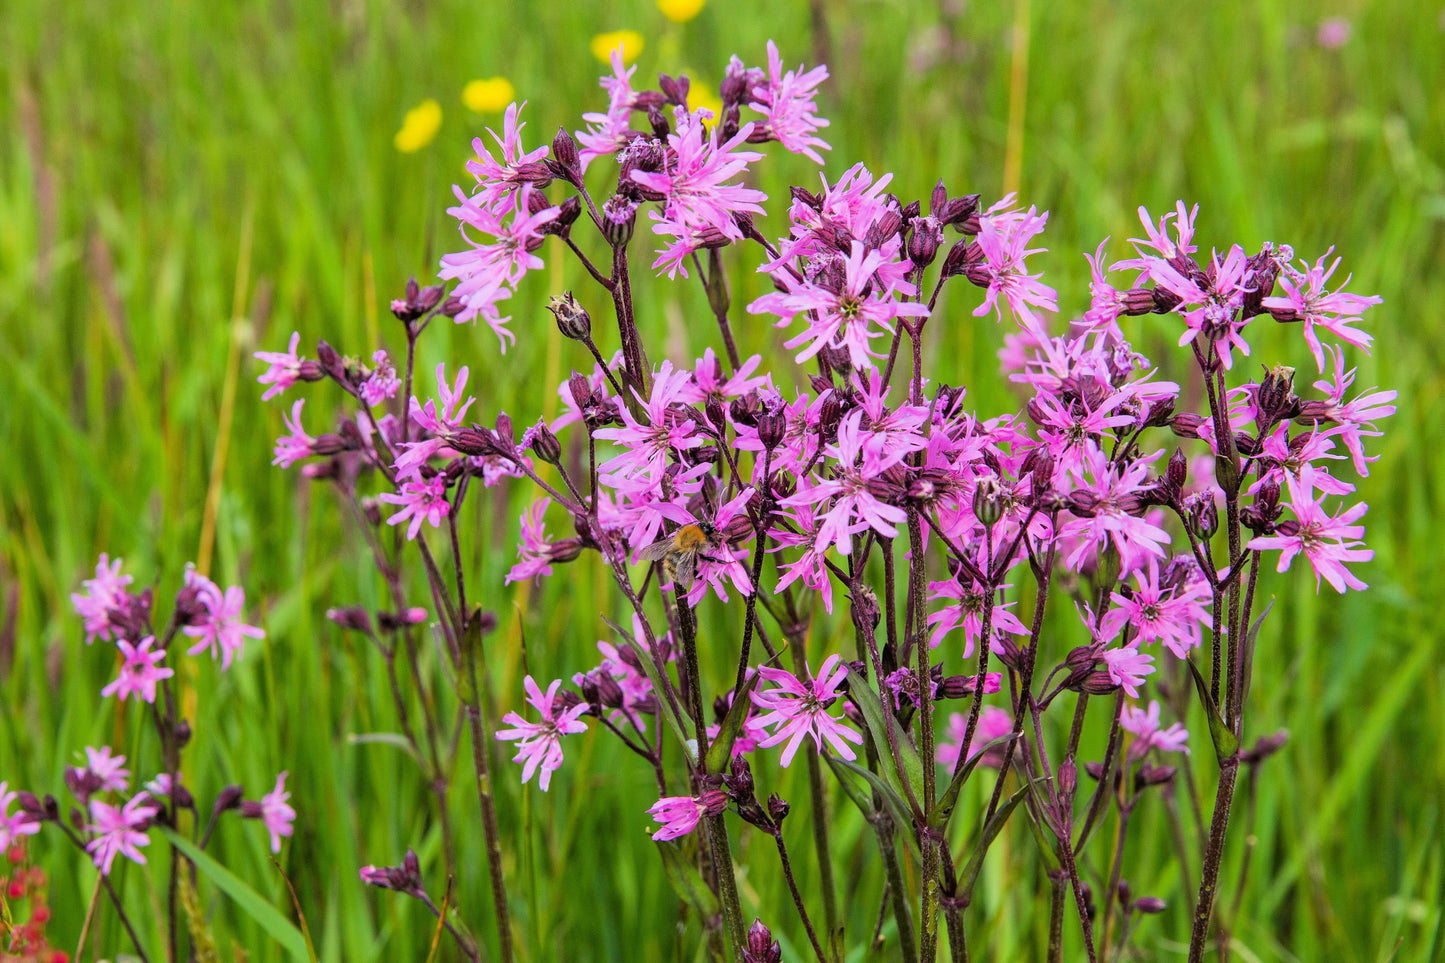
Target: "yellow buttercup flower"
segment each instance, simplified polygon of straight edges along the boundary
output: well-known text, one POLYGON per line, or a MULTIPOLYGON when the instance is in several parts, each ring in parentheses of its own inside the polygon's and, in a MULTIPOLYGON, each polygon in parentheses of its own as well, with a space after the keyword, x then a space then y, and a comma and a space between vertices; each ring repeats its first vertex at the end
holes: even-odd
POLYGON ((678 23, 683 23, 691 20, 699 14, 705 5, 705 0, 658 0, 658 6, 661 11, 668 19, 678 23))
POLYGON ((462 93, 463 102, 471 111, 479 113, 493 113, 503 111, 515 98, 515 90, 513 85, 505 76, 473 80, 466 84, 462 93))
POLYGON ((420 150, 432 142, 440 127, 442 120, 442 108, 435 99, 428 98, 407 112, 400 128, 394 138, 394 144, 397 150, 404 153, 412 153, 420 150))
POLYGON ((635 30, 618 30, 598 34, 591 39, 590 49, 594 56, 603 63, 609 63, 612 52, 619 46, 623 47, 623 63, 632 63, 644 48, 644 37, 635 30))
POLYGON ((721 117, 723 106, 719 96, 713 89, 700 85, 695 79, 691 84, 687 98, 687 106, 689 111, 696 111, 700 109, 708 109, 715 120, 721 117))

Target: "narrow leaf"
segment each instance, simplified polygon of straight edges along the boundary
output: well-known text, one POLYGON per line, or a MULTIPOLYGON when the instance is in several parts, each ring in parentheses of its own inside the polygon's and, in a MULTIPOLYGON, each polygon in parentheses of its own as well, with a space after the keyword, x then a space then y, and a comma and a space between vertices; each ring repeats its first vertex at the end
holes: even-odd
MULTIPOLYGON (((690 765, 695 765, 697 761, 697 746, 695 740, 687 735, 687 729, 682 718, 676 711, 668 697, 664 681, 650 651, 640 651, 638 660, 652 685, 660 714, 675 734, 690 765)), ((633 644, 632 635, 617 624, 604 616, 603 621, 615 631, 626 644, 633 644)))
POLYGON ((865 817, 873 817, 877 811, 873 805, 871 797, 867 790, 859 787, 856 777, 845 768, 839 765, 838 761, 831 755, 823 755, 845 793, 865 817))
POLYGON ((1221 716, 1215 703, 1210 694, 1209 684, 1191 659, 1186 659, 1195 683, 1196 688, 1207 715, 1212 740, 1218 761, 1222 765, 1225 761, 1234 757, 1238 751, 1238 740, 1225 723, 1221 716))
MULTIPOLYGON (((912 809, 922 813, 917 801, 922 797, 923 775, 923 763, 912 740, 895 718, 892 728, 902 762, 902 773, 895 772, 895 767, 887 764, 880 767, 899 795, 907 798, 912 809)), ((895 760, 888 738, 888 722, 883 714, 887 711, 865 679, 850 667, 848 674, 849 689, 848 696, 861 711, 881 757, 893 764, 895 760)))
MULTIPOLYGON (((938 801, 928 820, 930 826, 937 831, 947 826, 955 807, 958 796, 963 785, 981 762, 989 750, 1006 746, 1011 739, 1022 738, 1022 732, 1016 733, 1012 732, 988 742, 961 767, 954 773, 945 793, 938 801)), ((965 751, 962 746, 960 751, 965 751)))
POLYGON ((662 857, 666 873, 679 898, 696 911, 704 922, 719 914, 721 910, 718 898, 708 886, 694 865, 685 858, 679 845, 674 842, 658 842, 658 848, 662 857))
POLYGON ((721 724, 717 737, 711 742, 706 756, 705 767, 707 772, 717 774, 725 771, 729 763, 733 746, 742 729, 751 707, 750 695, 760 678, 760 673, 754 672, 744 683, 740 691, 734 694, 729 710, 721 724))
POLYGON ((1258 635, 1264 621, 1272 609, 1275 602, 1275 597, 1271 596, 1270 600, 1252 624, 1246 635, 1242 654, 1244 673, 1239 703, 1243 705, 1247 699, 1252 680, 1253 657, 1258 635))
POLYGON ((301 931, 278 910, 241 880, 190 842, 170 829, 156 825, 153 829, 161 834, 178 850, 195 864, 198 870, 229 896, 234 903, 253 920, 298 963, 309 963, 310 959, 306 941, 301 931))
POLYGON ((883 801, 899 828, 910 853, 921 860, 921 854, 916 837, 913 816, 907 804, 894 788, 884 778, 864 767, 827 753, 825 757, 833 768, 840 766, 865 779, 883 801))
POLYGON ((959 884, 956 895, 967 903, 971 898, 973 888, 981 871, 984 858, 991 844, 1015 809, 1029 792, 1031 787, 1027 785, 1017 791, 1003 803, 984 827, 982 832, 959 879, 959 884))
POLYGON ((417 755, 412 745, 402 734, 387 732, 374 732, 372 733, 352 733, 347 735, 347 742, 352 745, 367 745, 372 744, 393 746, 406 753, 420 764, 422 760, 417 755))

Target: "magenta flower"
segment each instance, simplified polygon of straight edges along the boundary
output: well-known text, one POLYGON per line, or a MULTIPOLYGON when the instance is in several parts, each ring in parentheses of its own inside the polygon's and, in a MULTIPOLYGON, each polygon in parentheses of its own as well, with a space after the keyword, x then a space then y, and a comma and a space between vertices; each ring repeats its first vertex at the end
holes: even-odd
POLYGON ((1190 753, 1187 743, 1188 731, 1177 721, 1167 728, 1160 728, 1160 706, 1157 700, 1151 700, 1147 711, 1128 703, 1123 708, 1120 720, 1121 728, 1137 737, 1130 747, 1130 757, 1137 760, 1143 758, 1152 747, 1161 751, 1190 753))
POLYGON ((1349 277, 1333 293, 1327 289, 1327 283, 1343 259, 1337 257, 1326 269, 1325 261, 1333 251, 1331 247, 1319 260, 1302 272, 1287 264, 1278 281, 1286 296, 1264 298, 1262 304, 1277 321, 1302 321, 1302 333, 1321 372, 1325 369, 1324 352, 1315 329, 1317 325, 1348 344, 1368 351, 1373 336, 1350 326, 1361 321, 1364 310, 1382 303, 1381 297, 1347 293, 1343 287, 1349 283, 1349 277))
POLYGON ((1134 573, 1135 587, 1130 597, 1114 591, 1111 597, 1116 606, 1103 617, 1101 636, 1112 639, 1126 624, 1135 627, 1135 643, 1144 644, 1159 641, 1179 659, 1187 658, 1188 652, 1201 644, 1202 625, 1208 623, 1210 617, 1203 603, 1210 595, 1203 581, 1189 581, 1177 587, 1160 588, 1157 562, 1151 558, 1145 568, 1134 573))
POLYGON ((703 816, 721 813, 727 806, 727 795, 721 790, 710 790, 697 797, 663 797, 646 811, 662 826, 651 838, 658 841, 672 840, 691 833, 696 827, 703 816))
POLYGON ((583 120, 590 125, 587 131, 576 131, 576 138, 581 146, 579 153, 581 165, 584 171, 593 159, 614 154, 625 147, 633 135, 629 127, 630 114, 638 97, 631 87, 631 78, 637 67, 624 69, 623 49, 620 44, 611 54, 613 76, 600 78, 599 84, 608 92, 609 104, 605 113, 590 112, 583 114, 583 120))
POLYGON ((1366 457, 1363 448, 1363 437, 1377 437, 1382 433, 1374 429, 1373 420, 1394 415, 1397 406, 1391 404, 1397 397, 1397 392, 1372 390, 1344 403, 1344 394, 1354 382, 1356 369, 1344 372, 1344 349, 1331 345, 1324 345, 1323 349, 1333 360, 1333 379, 1315 381, 1313 387, 1329 394, 1328 401, 1323 403, 1320 417, 1339 426, 1330 430, 1333 436, 1339 437, 1351 455, 1354 468, 1360 476, 1368 476, 1368 462, 1376 459, 1366 457))
POLYGON ((94 799, 89 804, 91 823, 86 829, 97 834, 85 847, 92 857, 95 866, 106 876, 110 875, 116 855, 122 855, 139 864, 146 864, 146 859, 140 848, 148 845, 150 841, 146 831, 156 813, 156 805, 146 793, 139 793, 120 808, 94 799))
POLYGON ((147 636, 135 645, 123 639, 117 640, 117 645, 124 658, 118 678, 102 689, 101 695, 105 698, 115 694, 123 702, 129 695, 134 694, 147 703, 155 703, 157 682, 175 675, 171 668, 161 668, 157 665, 167 655, 165 650, 149 651, 156 640, 154 636, 147 636))
MULTIPOLYGON (((995 768, 1001 766, 1003 761, 1002 747, 984 748, 988 743, 1013 733, 1013 721, 1008 712, 996 706, 989 705, 981 710, 973 738, 969 745, 968 760, 985 751, 981 764, 995 768)), ((938 743, 935 753, 936 762, 951 770, 957 766, 961 744, 967 732, 967 717, 960 713, 950 713, 947 724, 947 733, 938 743)))
POLYGON ((829 121, 817 116, 816 89, 829 75, 827 66, 821 65, 803 73, 801 65, 797 70, 784 73, 778 48, 770 39, 767 44, 769 63, 767 79, 753 89, 752 96, 756 99, 749 106, 765 115, 769 132, 790 152, 803 155, 821 165, 824 161, 814 148, 831 150, 831 146, 815 135, 817 129, 829 126, 829 121))
POLYGON ((521 517, 521 542, 518 547, 519 562, 511 568, 505 579, 505 584, 530 579, 536 579, 552 573, 551 562, 551 544, 547 539, 544 516, 551 503, 550 498, 543 498, 536 501, 524 511, 521 517))
MULTIPOLYGON (((961 577, 956 574, 948 580, 928 583, 930 600, 955 600, 950 604, 929 614, 927 623, 934 628, 930 636, 930 648, 936 648, 948 634, 961 625, 965 632, 965 643, 962 653, 963 658, 970 657, 982 630, 982 615, 988 595, 981 583, 969 577, 966 589, 961 577)), ((1028 628, 1008 609, 1016 603, 995 601, 991 619, 993 630, 1024 636, 1029 634, 1028 628)), ((1000 585, 1000 589, 1009 589, 1010 585, 1000 585)))
POLYGON ((1153 258, 1143 248, 1150 248, 1158 258, 1169 260, 1181 255, 1192 255, 1197 248, 1192 242, 1195 229, 1194 225, 1199 209, 1197 204, 1191 209, 1186 209, 1183 199, 1177 201, 1175 211, 1161 217, 1156 226, 1145 207, 1140 205, 1137 212, 1147 234, 1147 239, 1130 239, 1140 255, 1139 259, 1119 262, 1114 268, 1137 268, 1145 272, 1153 258), (1170 219, 1174 220, 1175 239, 1170 239, 1168 232, 1170 219))
POLYGON ((7 782, 0 781, 0 853, 7 852, 12 844, 17 841, 20 836, 37 834, 41 825, 22 809, 13 814, 8 813, 10 806, 16 799, 19 793, 8 791, 7 782))
POLYGON ((1114 465, 1097 445, 1089 443, 1083 451, 1079 468, 1075 474, 1081 486, 1070 497, 1069 507, 1074 516, 1061 527, 1061 535, 1081 539, 1067 557, 1066 564, 1077 570, 1091 551, 1103 549, 1112 540, 1127 570, 1143 564, 1149 556, 1163 557, 1170 540, 1168 533, 1138 515, 1142 508, 1141 494, 1152 487, 1147 465, 1139 461, 1123 468, 1114 465))
POLYGON ((779 502, 784 507, 808 506, 833 498, 832 503, 817 531, 816 549, 820 552, 835 544, 840 554, 847 555, 851 553, 850 536, 862 527, 870 527, 886 538, 897 537, 896 525, 906 522, 907 516, 903 509, 881 502, 868 487, 876 476, 896 462, 864 457, 860 426, 863 412, 858 409, 845 417, 839 426, 837 444, 827 449, 838 461, 835 478, 807 487, 801 485, 795 494, 779 502))
POLYGON ((977 241, 984 256, 979 268, 986 279, 984 302, 972 313, 981 317, 993 310, 1001 321, 1000 295, 1014 315, 1025 328, 1043 329, 1043 321, 1032 308, 1057 313, 1057 292, 1039 280, 1041 274, 1028 275, 1025 260, 1029 254, 1044 252, 1046 248, 1027 248, 1028 243, 1045 229, 1049 212, 1040 215, 1032 205, 1026 213, 1007 210, 1015 201, 1011 193, 979 218, 980 228, 977 241))
POLYGON ((1185 276, 1168 261, 1150 260, 1148 272, 1159 286, 1180 298, 1182 302, 1176 310, 1184 315, 1186 327, 1178 342, 1181 347, 1203 337, 1206 342, 1203 351, 1213 350, 1226 370, 1232 369, 1234 349, 1248 357, 1251 349, 1240 333, 1248 322, 1239 318, 1238 311, 1246 295, 1254 289, 1255 282, 1248 256, 1238 244, 1231 247, 1222 263, 1215 253, 1208 272, 1199 278, 1203 285, 1185 276))
POLYGON ((646 423, 638 421, 627 407, 621 406, 619 411, 624 427, 600 429, 593 433, 596 438, 616 442, 627 450, 599 466, 603 474, 624 478, 643 477, 654 484, 660 481, 667 465, 669 451, 697 448, 703 444, 703 439, 694 435, 695 426, 692 420, 678 417, 669 407, 680 400, 691 380, 691 371, 675 370, 670 362, 664 361, 655 374, 650 398, 641 400, 646 423))
POLYGON ((367 405, 374 407, 395 396, 401 384, 394 366, 385 350, 377 350, 372 357, 374 367, 372 371, 359 387, 360 396, 367 405))
POLYGON ((313 451, 313 446, 316 440, 307 434, 301 424, 301 416, 305 399, 298 399, 293 406, 290 415, 283 415, 283 422, 291 433, 276 439, 272 464, 287 469, 296 462, 310 456, 313 451))
POLYGON ((233 659, 241 655, 247 638, 260 639, 265 637, 264 629, 243 623, 241 618, 245 599, 244 590, 238 586, 231 586, 223 592, 211 580, 197 576, 198 589, 197 598, 205 611, 198 620, 182 629, 185 634, 198 640, 187 652, 192 656, 209 650, 213 659, 220 657, 223 671, 228 670, 233 659))
POLYGON ((847 676, 847 666, 840 666, 841 658, 835 653, 823 662, 817 675, 805 683, 787 671, 766 666, 758 668, 763 680, 774 684, 776 688, 751 692, 754 705, 768 711, 754 720, 758 727, 779 727, 758 745, 767 748, 787 741, 780 760, 784 767, 789 766, 804 738, 811 736, 819 753, 825 738, 840 757, 851 760, 857 757, 847 742, 863 745, 863 737, 825 710, 841 697, 838 688, 847 676))
POLYGON ((471 144, 478 158, 467 162, 467 170, 476 178, 478 189, 474 197, 479 206, 496 210, 500 213, 526 205, 517 203, 517 195, 523 186, 545 174, 545 168, 538 170, 540 163, 550 152, 546 145, 528 153, 521 144, 521 131, 527 125, 519 120, 520 112, 526 106, 515 102, 508 106, 504 116, 504 131, 500 138, 492 129, 487 130, 501 150, 501 160, 494 157, 481 137, 474 138, 471 144))
POLYGON ((507 712, 502 721, 513 728, 499 730, 494 737, 504 741, 518 741, 518 752, 512 761, 523 763, 522 784, 526 783, 540 770, 538 785, 543 792, 547 791, 552 773, 560 768, 563 758, 560 739, 565 735, 583 732, 587 727, 579 718, 588 711, 588 705, 583 701, 556 714, 556 696, 562 680, 554 680, 546 692, 542 692, 529 674, 524 680, 528 701, 538 712, 540 720, 532 724, 515 712, 507 712))
POLYGON ((107 554, 102 553, 96 566, 95 578, 82 581, 87 594, 72 593, 71 598, 73 606, 82 618, 87 635, 86 643, 91 644, 97 636, 108 640, 112 637, 111 612, 122 606, 126 593, 126 588, 133 580, 132 576, 121 574, 122 559, 110 560, 107 554))
POLYGON ((243 817, 261 819, 270 836, 272 854, 279 853, 281 846, 281 838, 291 836, 294 831, 293 824, 296 818, 296 812, 289 804, 290 793, 285 790, 285 782, 289 773, 283 771, 278 776, 273 791, 263 796, 259 802, 244 801, 240 807, 243 817))
POLYGON ((1152 665, 1153 657, 1139 652, 1137 645, 1128 645, 1105 650, 1101 654, 1112 682, 1120 686, 1132 698, 1138 698, 1138 687, 1143 684, 1145 677, 1155 671, 1152 665))
POLYGON ((1364 533, 1364 527, 1355 523, 1367 512, 1368 506, 1363 502, 1332 516, 1323 507, 1323 496, 1317 501, 1314 496, 1313 466, 1304 466, 1299 476, 1286 476, 1290 497, 1288 504, 1296 519, 1278 524, 1275 535, 1254 537, 1245 547, 1252 550, 1281 549, 1277 572, 1287 571, 1294 557, 1303 553, 1316 575, 1317 591, 1322 578, 1341 594, 1348 589, 1362 590, 1368 586, 1346 568, 1346 564, 1369 561, 1375 556, 1373 550, 1365 548, 1359 539, 1364 533))
POLYGON ((415 540, 424 520, 435 528, 439 527, 442 519, 449 514, 450 504, 445 500, 446 488, 446 477, 439 474, 429 479, 405 481, 402 485, 401 494, 383 492, 376 497, 381 501, 400 506, 401 510, 387 519, 388 524, 396 525, 410 518, 407 534, 408 540, 415 540))
POLYGON ((99 782, 99 790, 107 790, 122 793, 128 791, 130 771, 124 768, 126 757, 122 755, 112 756, 110 746, 98 748, 86 747, 85 751, 88 761, 87 770, 95 776, 99 782))
POLYGON ((280 394, 300 380, 304 361, 296 352, 299 342, 299 332, 293 332, 286 352, 255 352, 254 357, 270 365, 257 379, 260 384, 269 386, 262 396, 262 400, 266 401, 280 394))
POLYGON ((463 365, 458 371, 454 384, 448 385, 445 375, 445 364, 441 363, 435 370, 441 407, 433 400, 429 398, 424 407, 414 396, 410 401, 410 417, 419 426, 434 436, 421 441, 403 444, 405 451, 395 459, 394 470, 399 481, 415 476, 424 464, 446 446, 446 436, 462 427, 466 412, 476 399, 468 396, 463 400, 465 387, 469 376, 469 369, 463 365))

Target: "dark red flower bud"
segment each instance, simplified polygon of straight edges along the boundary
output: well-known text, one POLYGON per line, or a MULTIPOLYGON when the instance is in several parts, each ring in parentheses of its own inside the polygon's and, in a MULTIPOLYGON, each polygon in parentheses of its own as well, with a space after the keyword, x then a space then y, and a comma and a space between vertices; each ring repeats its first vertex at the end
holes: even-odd
POLYGON ((1133 907, 1138 912, 1149 914, 1156 914, 1161 912, 1165 909, 1167 904, 1163 899, 1156 897, 1142 897, 1134 902, 1133 907))
POLYGON ((755 919, 748 933, 746 945, 743 949, 742 957, 743 963, 781 963, 782 957, 780 945, 772 936, 770 929, 763 924, 760 919, 755 919))
POLYGON ((364 632, 369 634, 372 630, 372 623, 366 610, 359 606, 329 608, 326 612, 326 617, 343 628, 364 632))
POLYGON ((553 170, 557 177, 575 185, 580 181, 581 175, 580 156, 577 145, 572 135, 565 128, 560 126, 552 142, 551 157, 554 165, 553 170))
POLYGON ((1180 449, 1176 448, 1167 465, 1165 478, 1168 485, 1176 493, 1183 489, 1188 480, 1188 466, 1186 457, 1180 449))
POLYGON ((604 236, 614 248, 625 246, 632 238, 638 204, 634 201, 616 193, 605 203, 602 210, 602 224, 604 236))

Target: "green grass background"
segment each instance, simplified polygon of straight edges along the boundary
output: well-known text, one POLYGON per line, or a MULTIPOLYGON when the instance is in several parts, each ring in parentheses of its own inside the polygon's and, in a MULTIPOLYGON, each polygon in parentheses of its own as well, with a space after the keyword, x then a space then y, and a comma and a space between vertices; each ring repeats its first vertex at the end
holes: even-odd
MULTIPOLYGON (((529 101, 530 144, 603 102, 587 41, 598 31, 630 26, 647 37, 638 76, 683 70, 715 88, 729 53, 758 63, 771 36, 794 64, 826 46, 834 76, 822 96, 834 175, 855 160, 896 173, 899 194, 922 197, 940 175, 954 191, 999 195, 1006 152, 1013 3, 921 4, 826 0, 826 40, 801 5, 714 2, 691 24, 669 24, 651 3, 385 3, 374 0, 132 3, 11 0, 0 13, 0 604, 13 655, 0 659, 0 779, 65 798, 59 774, 83 746, 110 742, 157 765, 141 716, 97 697, 115 668, 99 647, 88 650, 67 598, 103 550, 122 556, 139 583, 155 582, 163 615, 186 562, 198 558, 213 466, 220 465, 212 575, 245 586, 269 633, 228 676, 197 663, 187 778, 204 800, 232 781, 259 795, 286 768, 300 820, 283 854, 323 962, 423 958, 431 931, 421 908, 361 887, 355 870, 417 847, 435 880, 440 861, 425 788, 395 748, 350 743, 349 734, 397 728, 376 658, 321 617, 326 606, 381 598, 331 494, 267 465, 280 414, 260 401, 250 351, 323 336, 353 355, 403 343, 384 305, 412 272, 425 281, 456 238, 443 210, 477 132, 500 118, 471 115, 459 101, 466 80, 504 74, 529 101), (409 156, 391 146, 404 111, 431 96, 446 113, 435 143, 409 156), (219 431, 231 357, 238 356, 228 432, 219 431)), ((1275 607, 1260 644, 1251 733, 1289 728, 1289 747, 1263 770, 1251 870, 1234 927, 1243 960, 1442 959, 1445 642, 1442 627, 1442 315, 1445 311, 1445 35, 1438 3, 1037 2, 1031 10, 1021 196, 1052 211, 1042 264, 1068 312, 1086 305, 1085 249, 1137 233, 1136 204, 1164 211, 1179 197, 1200 203, 1203 244, 1287 242, 1311 258, 1338 244, 1358 290, 1383 294, 1358 384, 1397 387, 1402 397, 1367 481, 1370 593, 1317 596, 1304 573, 1268 583, 1292 594, 1275 607), (1339 51, 1315 43, 1320 18, 1349 16, 1353 36, 1339 51)), ((549 795, 516 786, 516 770, 502 762, 500 807, 518 932, 529 960, 691 959, 696 926, 679 930, 677 907, 645 830, 652 780, 621 748, 592 734, 575 740, 549 795)), ((519 704, 522 640, 531 672, 551 678, 594 664, 600 611, 617 610, 596 567, 579 564, 538 594, 503 588, 523 489, 467 516, 475 585, 502 618, 489 669, 498 708, 519 704)), ((486 330, 438 328, 424 338, 423 366, 469 363, 482 410, 528 421, 555 405, 554 386, 582 357, 558 339, 540 303, 550 287, 585 283, 571 264, 531 282, 512 304, 519 343, 502 362, 486 330)), ((1040 959, 1046 911, 1031 842, 1021 830, 998 844, 970 919, 976 958, 1040 959)), ((940 379, 964 383, 985 412, 1017 406, 996 380, 997 326, 970 317, 976 296, 945 298, 932 363, 940 379)), ((1172 904, 1138 936, 1146 958, 1181 958, 1187 911, 1157 807, 1128 851, 1127 878, 1172 904)), ((865 827, 840 796, 837 849, 851 945, 873 927, 882 872, 865 827)), ((638 299, 644 327, 680 361, 716 340, 697 290, 643 281, 638 299)), ((766 840, 742 834, 744 908, 775 923, 797 960, 806 953, 766 840)), ((34 848, 51 873, 55 941, 73 949, 95 875, 49 833, 34 848)), ((287 901, 258 824, 223 823, 211 851, 278 904, 287 901)), ((480 913, 488 897, 473 802, 460 772, 453 808, 467 836, 457 898, 480 913)), ((204 894, 224 950, 235 940, 258 962, 280 958, 256 926, 211 890, 204 894)), ((803 780, 766 766, 759 778, 796 802, 789 830, 808 890, 812 874, 803 780)), ((759 184, 776 197, 816 176, 808 162, 783 156, 760 166, 759 184)), ((145 875, 159 888, 163 861, 124 870, 130 907, 148 921, 145 875)), ((1254 358, 1311 364, 1295 339, 1263 333, 1254 358)), ((114 917, 103 909, 91 945, 107 955, 128 950, 114 917)), ((741 320, 743 350, 779 355, 775 331, 741 320)), ((1140 344, 1165 359, 1170 334, 1155 318, 1138 327, 1140 344)), ((738 268, 735 304, 762 291, 748 264, 738 268)), ((320 428, 337 398, 317 395, 307 424, 320 428)), ((1231 889, 1244 847, 1239 829, 1225 871, 1231 889)), ((161 940, 149 920, 142 929, 157 959, 161 940)))

